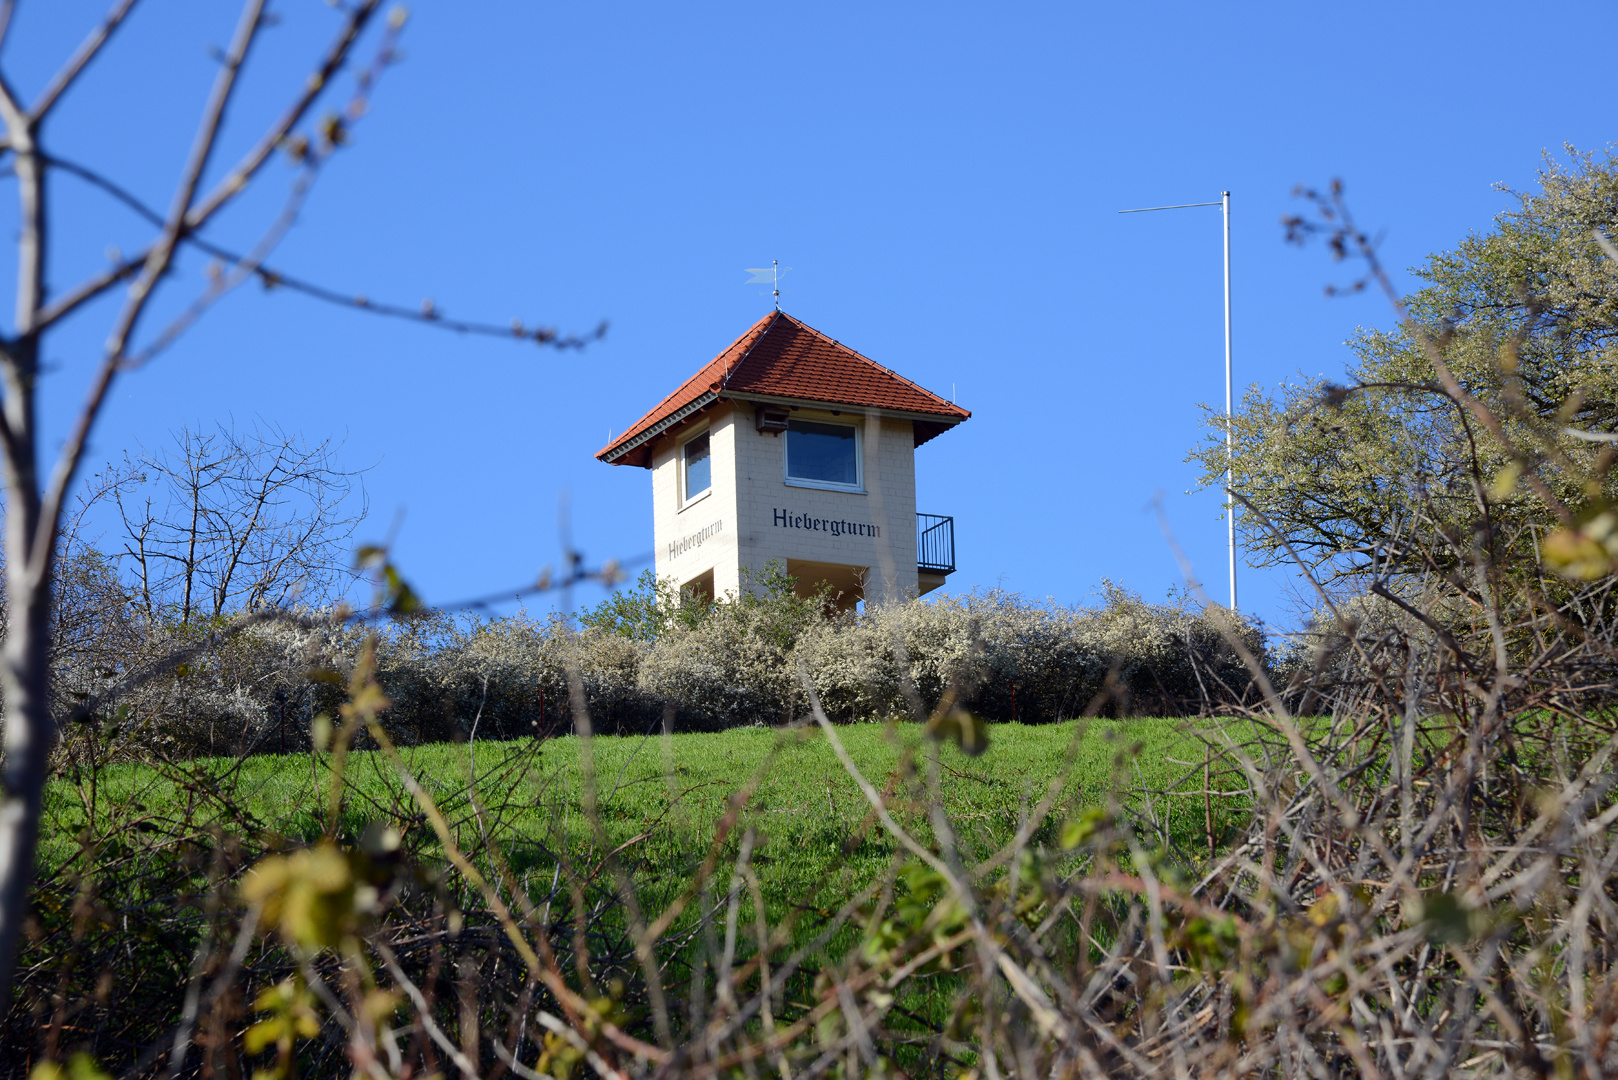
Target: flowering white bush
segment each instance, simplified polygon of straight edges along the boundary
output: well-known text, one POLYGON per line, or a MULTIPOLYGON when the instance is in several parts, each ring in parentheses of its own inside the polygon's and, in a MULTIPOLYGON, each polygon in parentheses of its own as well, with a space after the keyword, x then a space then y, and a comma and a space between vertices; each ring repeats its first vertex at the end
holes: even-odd
MULTIPOLYGON (((1250 681, 1238 657, 1211 617, 1181 599, 1154 605, 1108 582, 1098 605, 1069 607, 1035 603, 1002 591, 878 606, 863 615, 828 623, 807 634, 798 651, 830 715, 849 720, 907 711, 899 655, 905 656, 915 692, 924 708, 932 707, 953 679, 973 711, 994 720, 1048 721, 1078 714, 1114 679, 1101 704, 1105 711, 1170 714, 1200 711, 1225 688, 1238 697, 1250 681)), ((1239 623, 1238 633, 1255 656, 1265 657, 1262 630, 1251 623, 1239 623)))
MULTIPOLYGON (((573 730, 570 670, 576 677, 595 732, 611 734, 643 733, 671 715, 678 731, 791 723, 808 712, 800 665, 832 718, 850 722, 931 709, 953 682, 965 707, 986 719, 1043 722, 1077 715, 1095 700, 1108 713, 1182 714, 1251 694, 1247 672, 1211 617, 1179 598, 1155 605, 1109 583, 1093 605, 1066 607, 997 591, 881 605, 837 616, 822 597, 802 599, 779 570, 765 572, 752 590, 717 604, 671 608, 660 593, 600 607, 579 626, 555 616, 539 620, 525 613, 494 619, 436 613, 403 618, 380 628, 376 676, 392 702, 383 721, 401 743, 534 736, 573 730)), ((95 722, 124 730, 133 753, 171 756, 306 748, 313 717, 334 711, 366 628, 319 621, 321 613, 221 636, 218 625, 154 626, 137 619, 63 622, 57 710, 64 716, 98 695, 95 722), (109 695, 119 681, 188 645, 195 651, 136 688, 109 695)), ((104 607, 108 590, 89 566, 80 585, 104 607)), ((1241 623, 1240 633, 1256 656, 1266 656, 1260 628, 1241 623)))
POLYGON ((360 629, 329 620, 329 611, 291 611, 284 620, 263 622, 231 633, 227 620, 209 619, 181 627, 139 618, 99 618, 92 633, 65 621, 55 642, 59 655, 53 666, 53 714, 67 735, 61 747, 70 758, 78 751, 142 757, 186 758, 199 755, 290 750, 307 745, 310 719, 318 712, 334 710, 344 690, 342 682, 364 635, 360 629), (338 678, 311 678, 311 672, 333 671, 338 678), (75 736, 94 738, 96 749, 75 736))

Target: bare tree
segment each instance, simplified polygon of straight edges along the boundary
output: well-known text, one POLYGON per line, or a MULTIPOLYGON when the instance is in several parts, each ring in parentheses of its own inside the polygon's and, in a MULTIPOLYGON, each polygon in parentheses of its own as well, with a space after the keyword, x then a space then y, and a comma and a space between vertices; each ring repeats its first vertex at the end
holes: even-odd
POLYGON ((367 511, 359 475, 337 467, 332 439, 315 443, 262 422, 246 432, 222 424, 210 433, 181 427, 169 447, 126 454, 123 463, 105 474, 108 496, 118 508, 124 531, 119 555, 147 620, 168 616, 182 623, 296 601, 315 604, 336 600, 354 576, 347 542, 367 511))
MULTIPOLYGON (((52 600, 62 522, 92 429, 117 378, 157 357, 231 289, 254 278, 326 301, 466 332, 526 338, 558 348, 581 343, 550 330, 452 321, 427 304, 418 311, 311 284, 270 268, 265 261, 292 224, 316 177, 366 111, 377 80, 395 57, 394 40, 405 19, 398 11, 387 19, 373 61, 355 71, 349 98, 339 109, 316 116, 381 10, 381 0, 352 0, 331 6, 337 24, 331 42, 293 87, 287 105, 233 164, 216 163, 220 132, 238 92, 244 65, 270 22, 267 0, 244 0, 228 45, 219 53, 217 74, 165 211, 145 205, 115 180, 46 149, 45 133, 56 106, 133 12, 138 0, 113 0, 109 12, 29 103, 0 66, 0 156, 9 157, 19 202, 15 317, 10 331, 0 330, 0 436, 6 509, 4 544, 7 633, 0 659, 0 691, 4 700, 4 763, 0 773, 0 1002, 9 997, 15 951, 33 870, 41 803, 54 731, 50 708, 52 600), (48 288, 53 234, 47 208, 47 176, 53 172, 72 174, 122 203, 156 228, 148 243, 60 292, 48 288), (38 402, 46 340, 66 322, 98 310, 91 302, 120 293, 83 406, 53 460, 42 442, 38 402), (298 167, 283 207, 244 254, 228 250, 200 235, 259 178, 280 150, 298 167), (150 326, 154 297, 183 280, 172 273, 179 251, 189 245, 216 259, 209 283, 162 326, 150 326)), ((16 0, 0 0, 0 48, 6 44, 16 0)))

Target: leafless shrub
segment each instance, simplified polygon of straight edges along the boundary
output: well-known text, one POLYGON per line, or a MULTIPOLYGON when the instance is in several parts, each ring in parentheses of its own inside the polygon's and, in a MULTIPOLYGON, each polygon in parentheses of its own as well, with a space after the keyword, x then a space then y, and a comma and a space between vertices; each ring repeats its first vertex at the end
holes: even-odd
POLYGON ((337 465, 331 439, 314 442, 262 422, 243 432, 225 424, 210 432, 181 427, 170 447, 134 452, 96 478, 96 493, 117 506, 123 527, 118 557, 125 565, 144 617, 188 623, 194 618, 218 618, 230 612, 297 603, 315 605, 335 603, 354 579, 348 541, 367 511, 363 495, 350 505, 358 478, 337 465))

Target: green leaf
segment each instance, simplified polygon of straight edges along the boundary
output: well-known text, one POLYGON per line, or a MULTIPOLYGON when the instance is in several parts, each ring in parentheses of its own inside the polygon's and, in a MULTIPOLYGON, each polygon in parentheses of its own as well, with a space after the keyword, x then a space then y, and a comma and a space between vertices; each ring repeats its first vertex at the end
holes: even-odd
POLYGON ((1441 945, 1450 944, 1462 945, 1488 934, 1493 927, 1495 920, 1490 909, 1475 907, 1453 891, 1424 894, 1415 906, 1413 921, 1419 925, 1430 942, 1441 945))
POLYGON ((1059 842, 1062 850, 1072 850, 1087 840, 1099 830, 1106 820, 1106 811, 1099 807, 1091 807, 1081 812, 1079 816, 1064 823, 1059 836, 1059 842))
POLYGON ((934 718, 929 724, 929 734, 936 739, 949 739, 955 742, 967 756, 979 756, 987 749, 989 740, 987 723, 980 718, 961 709, 954 709, 947 715, 934 718))

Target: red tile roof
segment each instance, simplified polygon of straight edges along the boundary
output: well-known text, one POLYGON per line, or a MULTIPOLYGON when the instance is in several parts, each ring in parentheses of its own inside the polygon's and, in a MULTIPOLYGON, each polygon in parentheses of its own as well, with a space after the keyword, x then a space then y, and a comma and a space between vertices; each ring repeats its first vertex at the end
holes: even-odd
POLYGON ((649 412, 595 455, 608 463, 650 465, 650 445, 663 428, 726 397, 753 395, 816 404, 846 405, 939 418, 916 422, 916 446, 971 416, 968 412, 778 310, 763 318, 649 412))

